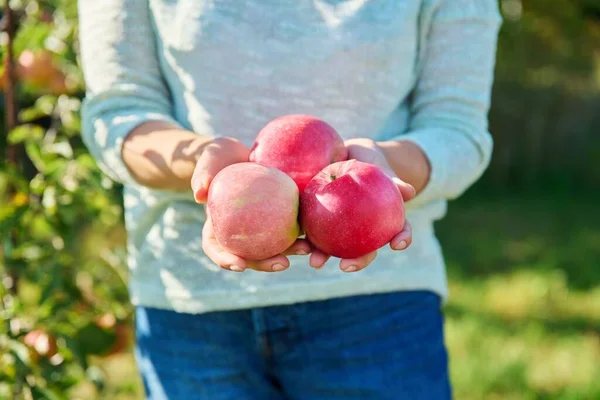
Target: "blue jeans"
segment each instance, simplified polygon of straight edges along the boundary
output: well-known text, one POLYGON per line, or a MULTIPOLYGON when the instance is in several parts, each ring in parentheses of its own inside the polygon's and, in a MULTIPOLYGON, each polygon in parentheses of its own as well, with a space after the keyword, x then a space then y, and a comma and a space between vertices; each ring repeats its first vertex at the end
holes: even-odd
POLYGON ((427 291, 413 291, 341 298, 248 310, 217 312, 194 315, 141 307, 136 309, 136 329, 137 337, 136 356, 148 399, 171 399, 184 400, 201 399, 269 400, 394 399, 444 400, 452 398, 448 375, 448 362, 443 333, 443 318, 439 296, 427 291))

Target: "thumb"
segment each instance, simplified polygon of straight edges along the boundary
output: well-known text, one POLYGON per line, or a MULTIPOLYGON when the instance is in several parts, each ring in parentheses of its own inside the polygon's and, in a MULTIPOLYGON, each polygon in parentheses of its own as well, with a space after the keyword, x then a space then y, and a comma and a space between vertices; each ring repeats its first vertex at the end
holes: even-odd
POLYGON ((403 201, 408 201, 415 197, 416 193, 416 191, 414 187, 408 183, 403 181, 397 177, 395 175, 391 180, 395 183, 399 190, 402 196, 403 201))
POLYGON ((391 178, 394 183, 398 188, 401 194, 403 201, 408 201, 415 197, 416 191, 414 187, 410 184, 402 180, 397 176, 395 171, 391 167, 387 161, 384 154, 380 150, 378 153, 378 166, 391 178))
POLYGON ((232 164, 247 161, 249 150, 238 141, 230 138, 220 138, 215 140, 205 147, 196 165, 191 181, 191 187, 194 194, 195 201, 199 203, 205 203, 207 200, 209 188, 214 177, 223 169, 232 164))
POLYGON ((194 198, 197 203, 205 203, 207 200, 209 187, 211 182, 218 172, 227 166, 232 163, 227 158, 220 146, 216 146, 212 143, 206 146, 196 164, 194 172, 191 181, 191 187, 194 194, 194 198))
POLYGON ((206 203, 210 185, 215 176, 226 167, 239 161, 225 157, 219 154, 214 154, 219 152, 214 152, 210 151, 203 154, 197 164, 191 180, 191 186, 194 194, 194 198, 197 203, 206 203))
POLYGON ((195 201, 198 203, 204 203, 207 201, 208 193, 208 189, 213 177, 208 174, 205 169, 200 166, 200 164, 197 164, 191 180, 191 186, 194 196, 195 201))

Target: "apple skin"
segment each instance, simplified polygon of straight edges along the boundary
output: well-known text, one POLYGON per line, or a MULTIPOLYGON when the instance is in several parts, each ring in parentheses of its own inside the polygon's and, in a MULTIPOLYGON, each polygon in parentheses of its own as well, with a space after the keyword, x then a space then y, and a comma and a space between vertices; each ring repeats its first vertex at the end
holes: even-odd
POLYGON ((50 334, 41 330, 33 330, 24 335, 24 343, 30 350, 30 355, 36 360, 42 357, 50 358, 57 354, 57 343, 55 338, 50 334))
POLYGON ((376 166, 355 160, 349 160, 328 165, 310 181, 301 196, 300 218, 302 227, 309 241, 318 249, 332 256, 342 258, 357 258, 376 250, 390 242, 404 228, 405 214, 404 204, 400 191, 388 175, 376 166))
MULTIPOLYGON (((15 77, 37 91, 58 95, 70 93, 67 86, 66 77, 64 73, 54 61, 51 52, 43 49, 34 51, 27 49, 22 51, 15 63, 15 77)), ((7 76, 4 70, 0 76, 0 90, 4 90, 6 83, 7 76)))
POLYGON ((249 157, 250 161, 277 168, 290 176, 296 183, 301 194, 307 183, 324 167, 334 162, 347 160, 348 153, 343 140, 336 130, 326 122, 313 116, 300 114, 291 114, 276 118, 267 124, 259 133, 256 138, 249 157))
POLYGON ((245 162, 228 166, 218 173, 210 184, 208 196, 207 207, 218 243, 228 252, 248 260, 263 260, 281 253, 292 245, 300 233, 298 221, 299 197, 298 190, 293 180, 283 172, 275 168, 249 162, 245 162))

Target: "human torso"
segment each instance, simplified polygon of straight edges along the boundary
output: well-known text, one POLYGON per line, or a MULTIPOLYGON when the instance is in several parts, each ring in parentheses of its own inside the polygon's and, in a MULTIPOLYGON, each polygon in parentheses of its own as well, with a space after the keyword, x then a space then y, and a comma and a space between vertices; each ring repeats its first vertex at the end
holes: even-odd
MULTIPOLYGON (((271 118, 290 113, 312 114, 329 122, 344 138, 365 137, 384 139, 404 132, 409 124, 409 95, 418 76, 419 42, 422 35, 420 24, 424 0, 348 0, 344 1, 302 0, 263 1, 259 0, 149 0, 158 46, 158 57, 172 97, 174 116, 184 126, 202 135, 236 137, 249 146, 258 132, 271 118)), ((443 263, 431 222, 445 211, 442 203, 408 212, 413 228, 413 246, 401 254, 383 248, 372 266, 358 274, 343 274, 333 260, 321 271, 311 270, 306 258, 292 257, 292 266, 283 273, 271 274, 248 272, 237 274, 221 270, 202 253, 201 232, 204 216, 203 208, 193 202, 190 194, 175 194, 130 187, 125 187, 126 218, 129 235, 129 262, 132 272, 132 299, 134 303, 183 311, 198 312, 294 302, 406 288, 429 288, 443 295, 445 290, 443 263)))

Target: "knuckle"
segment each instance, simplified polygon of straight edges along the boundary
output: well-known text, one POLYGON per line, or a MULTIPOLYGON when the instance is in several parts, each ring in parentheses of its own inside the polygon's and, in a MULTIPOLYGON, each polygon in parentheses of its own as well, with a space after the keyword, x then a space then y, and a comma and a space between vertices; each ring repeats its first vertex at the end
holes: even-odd
POLYGON ((213 139, 213 140, 211 144, 222 145, 229 145, 236 144, 238 141, 235 139, 228 137, 220 137, 213 139))

